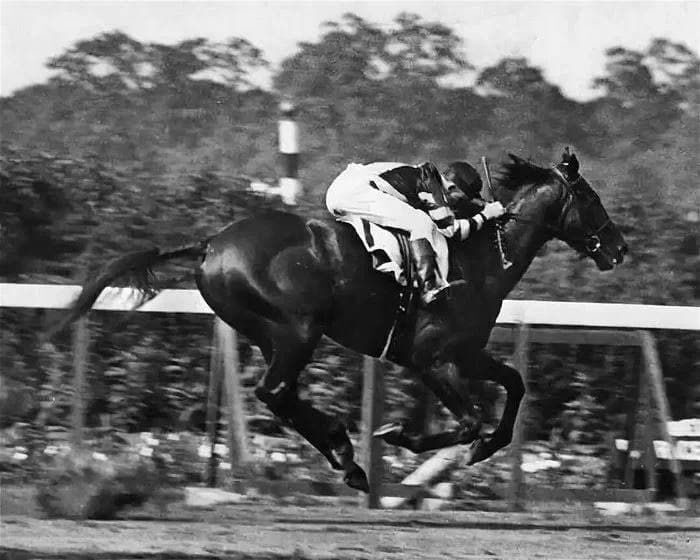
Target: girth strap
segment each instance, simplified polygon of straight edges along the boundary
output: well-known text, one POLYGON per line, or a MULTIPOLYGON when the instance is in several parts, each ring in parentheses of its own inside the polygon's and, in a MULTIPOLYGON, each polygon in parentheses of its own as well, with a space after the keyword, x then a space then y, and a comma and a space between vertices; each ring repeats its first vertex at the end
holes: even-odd
POLYGON ((407 316, 411 307, 412 301, 417 292, 414 286, 414 280, 416 272, 414 263, 411 254, 409 237, 404 232, 394 231, 397 238, 401 254, 402 261, 405 263, 404 268, 404 272, 406 280, 406 285, 402 287, 398 305, 395 314, 394 319, 385 344, 379 359, 386 359, 391 352, 392 356, 397 349, 395 347, 404 333, 403 331, 407 326, 407 316))

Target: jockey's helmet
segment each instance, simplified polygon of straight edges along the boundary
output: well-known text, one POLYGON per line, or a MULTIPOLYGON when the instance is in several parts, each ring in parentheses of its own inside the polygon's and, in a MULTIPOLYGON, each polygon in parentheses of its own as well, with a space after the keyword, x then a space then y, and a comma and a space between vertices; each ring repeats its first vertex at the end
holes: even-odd
POLYGON ((482 180, 475 168, 465 161, 454 161, 448 165, 443 174, 447 180, 453 183, 466 195, 471 199, 477 198, 481 198, 482 180))

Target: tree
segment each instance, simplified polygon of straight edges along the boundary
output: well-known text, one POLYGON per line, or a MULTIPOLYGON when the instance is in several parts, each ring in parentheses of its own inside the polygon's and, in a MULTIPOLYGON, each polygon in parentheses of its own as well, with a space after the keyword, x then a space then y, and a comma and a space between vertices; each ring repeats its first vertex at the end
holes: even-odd
POLYGON ((565 98, 558 87, 548 82, 540 68, 532 66, 526 58, 506 58, 480 72, 476 84, 489 95, 491 109, 489 114, 488 133, 498 138, 503 145, 500 149, 527 149, 529 155, 542 155, 550 153, 555 149, 559 149, 562 143, 576 143, 581 134, 576 104, 565 98))
POLYGON ((679 118, 686 114, 691 118, 698 113, 700 75, 698 57, 684 45, 664 39, 655 39, 645 51, 636 51, 621 47, 614 47, 606 51, 605 75, 594 79, 594 85, 603 91, 605 103, 600 106, 601 112, 598 121, 602 127, 609 122, 611 135, 621 138, 635 139, 631 144, 632 149, 648 148, 656 142, 660 136, 669 130, 679 118))
POLYGON ((523 99, 557 94, 561 95, 558 88, 546 80, 540 68, 531 66, 527 59, 521 58, 504 58, 495 65, 482 70, 477 79, 477 85, 483 88, 488 92, 511 99, 523 99))
POLYGON ((683 44, 670 41, 666 39, 658 38, 653 40, 647 51, 650 66, 665 91, 674 93, 680 101, 680 107, 689 117, 697 122, 700 118, 700 60, 697 54, 683 44))
POLYGON ((410 160, 434 156, 445 145, 441 136, 451 133, 454 116, 446 106, 449 91, 441 87, 441 80, 469 66, 461 52, 461 41, 452 30, 442 25, 423 21, 416 15, 400 14, 390 29, 382 29, 352 14, 345 14, 340 22, 328 22, 318 43, 301 43, 298 52, 284 61, 274 79, 275 89, 301 102, 304 113, 307 167, 317 183, 325 185, 344 162, 374 160, 386 157, 410 160), (324 167, 316 169, 314 159, 324 153, 326 160, 324 167))
POLYGON ((205 80, 235 89, 250 87, 248 77, 250 70, 268 65, 259 50, 244 39, 233 38, 225 42, 216 42, 201 38, 191 39, 172 45, 153 43, 142 43, 119 31, 114 31, 81 41, 62 54, 49 60, 48 67, 59 71, 57 80, 75 83, 96 91, 116 91, 124 93, 157 88, 177 90, 196 80, 205 80))

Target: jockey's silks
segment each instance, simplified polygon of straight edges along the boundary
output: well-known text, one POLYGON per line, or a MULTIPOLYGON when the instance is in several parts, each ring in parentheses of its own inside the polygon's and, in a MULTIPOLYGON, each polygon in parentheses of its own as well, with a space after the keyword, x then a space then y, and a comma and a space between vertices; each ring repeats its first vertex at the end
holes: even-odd
POLYGON ((380 225, 405 230, 415 239, 422 238, 431 239, 435 227, 444 237, 451 237, 458 233, 464 239, 469 233, 467 220, 457 220, 447 202, 447 180, 442 177, 440 182, 435 181, 407 180, 405 171, 410 170, 409 175, 416 179, 420 176, 418 167, 396 162, 376 162, 368 164, 350 164, 334 181, 329 188, 326 197, 326 202, 329 209, 336 217, 350 216, 359 217, 380 225))

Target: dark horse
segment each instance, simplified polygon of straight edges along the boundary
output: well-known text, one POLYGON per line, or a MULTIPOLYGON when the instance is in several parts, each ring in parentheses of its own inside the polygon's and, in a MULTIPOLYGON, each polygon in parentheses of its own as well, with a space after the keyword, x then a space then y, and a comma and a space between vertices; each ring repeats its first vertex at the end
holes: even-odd
MULTIPOLYGON (((254 391, 276 416, 293 427, 326 457, 333 469, 344 470, 344 481, 352 487, 368 491, 366 474, 354 461, 354 452, 344 424, 298 397, 297 379, 323 334, 353 350, 375 357, 381 354, 394 321, 402 290, 391 276, 373 271, 370 258, 351 228, 339 222, 308 221, 292 213, 274 212, 236 222, 209 239, 170 252, 156 248, 125 255, 110 263, 100 275, 84 287, 63 324, 88 311, 104 288, 121 276, 149 281, 151 266, 173 258, 197 258, 196 281, 201 294, 217 315, 260 347, 268 366, 254 391)), ((509 210, 509 218, 501 234, 512 266, 504 270, 494 239, 495 228, 489 226, 464 242, 450 241, 453 263, 470 281, 453 289, 450 297, 427 309, 418 309, 409 331, 410 343, 393 361, 416 372, 460 422, 459 428, 435 434, 407 434, 399 425, 391 425, 374 435, 417 452, 458 444, 473 443, 467 451, 469 464, 483 460, 511 441, 514 422, 525 388, 518 371, 491 357, 484 349, 507 293, 516 285, 542 245, 552 238, 561 239, 574 249, 592 258, 602 271, 621 263, 627 247, 619 231, 609 218, 597 194, 579 173, 579 163, 573 155, 554 168, 543 168, 511 155, 511 161, 502 167, 496 193, 509 210), (491 379, 505 387, 507 398, 502 418, 492 434, 480 434, 481 424, 467 396, 437 371, 442 364, 452 364, 461 379, 491 379)))

